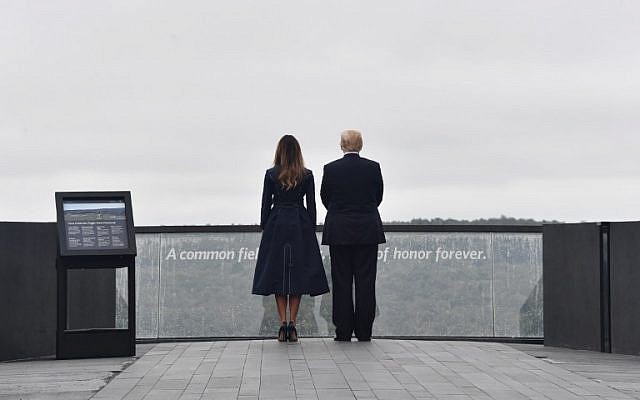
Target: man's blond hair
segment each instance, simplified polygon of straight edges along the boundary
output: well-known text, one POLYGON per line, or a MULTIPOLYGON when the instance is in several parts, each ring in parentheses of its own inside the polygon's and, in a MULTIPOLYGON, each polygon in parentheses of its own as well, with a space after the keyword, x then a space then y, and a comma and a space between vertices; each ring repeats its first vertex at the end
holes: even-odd
POLYGON ((362 136, 360 132, 356 130, 346 130, 341 133, 341 149, 345 152, 360 152, 363 145, 362 136))

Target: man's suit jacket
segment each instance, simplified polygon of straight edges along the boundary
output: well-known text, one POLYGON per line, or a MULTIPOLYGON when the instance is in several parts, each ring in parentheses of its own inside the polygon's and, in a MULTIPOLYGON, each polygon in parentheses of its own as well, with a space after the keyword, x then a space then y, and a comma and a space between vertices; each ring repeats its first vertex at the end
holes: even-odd
POLYGON ((381 220, 378 209, 383 197, 383 182, 380 165, 376 162, 361 157, 354 153, 348 153, 342 158, 325 165, 321 187, 321 199, 327 210, 323 232, 322 244, 329 245, 367 245, 383 243, 386 241, 381 220))

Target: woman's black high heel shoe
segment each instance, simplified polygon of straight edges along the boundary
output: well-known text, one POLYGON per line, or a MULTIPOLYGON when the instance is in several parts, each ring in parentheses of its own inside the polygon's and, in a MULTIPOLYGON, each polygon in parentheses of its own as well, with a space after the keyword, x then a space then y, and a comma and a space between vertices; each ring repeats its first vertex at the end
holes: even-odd
POLYGON ((297 342, 298 340, 298 336, 296 328, 294 323, 291 321, 288 326, 288 341, 291 342, 297 342))
POLYGON ((278 341, 281 342, 286 342, 288 339, 288 328, 286 322, 283 322, 279 330, 278 335, 278 341))

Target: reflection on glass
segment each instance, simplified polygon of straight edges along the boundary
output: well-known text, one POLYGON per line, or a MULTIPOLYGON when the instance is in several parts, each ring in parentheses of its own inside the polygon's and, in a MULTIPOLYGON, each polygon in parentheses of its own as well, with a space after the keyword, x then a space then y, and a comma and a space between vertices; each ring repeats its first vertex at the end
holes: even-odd
POLYGON ((115 320, 116 322, 115 327, 119 329, 128 329, 128 268, 118 268, 116 271, 116 311, 115 320))
POLYGON ((379 259, 377 281, 377 301, 380 311, 374 324, 374 335, 389 336, 491 336, 493 320, 491 291, 492 266, 491 233, 389 233, 385 244, 379 245, 379 259))
POLYGON ((138 234, 136 238, 137 255, 135 268, 136 282, 136 338, 158 338, 158 304, 160 261, 160 234, 146 234, 142 235, 138 234))
POLYGON ((248 233, 201 233, 196 234, 162 234, 160 256, 159 337, 253 336, 258 336, 263 316, 262 298, 250 295, 256 254, 250 255, 250 250, 255 251, 260 234, 248 233))
POLYGON ((495 336, 510 337, 543 337, 542 266, 542 236, 538 234, 508 233, 497 233, 493 235, 495 297, 494 301, 495 315, 495 336))
MULTIPOLYGON (((542 234, 518 233, 415 233, 387 233, 387 243, 380 245, 376 291, 378 305, 374 331, 376 336, 485 336, 542 337, 542 234)), ((260 233, 161 233, 136 235, 139 255, 136 261, 138 337, 220 337, 275 336, 279 323, 273 296, 265 297, 251 295, 251 290, 256 254, 260 239, 260 233)), ((297 328, 302 336, 332 336, 334 329, 331 316, 331 293, 313 298, 303 296, 297 328)), ((321 246, 326 273, 330 279, 330 263, 327 246, 321 246)))

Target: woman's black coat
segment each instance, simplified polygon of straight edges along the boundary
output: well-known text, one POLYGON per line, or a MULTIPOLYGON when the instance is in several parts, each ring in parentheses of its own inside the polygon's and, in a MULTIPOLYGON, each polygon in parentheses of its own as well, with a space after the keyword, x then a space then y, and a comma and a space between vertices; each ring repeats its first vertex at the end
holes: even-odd
POLYGON ((299 295, 308 294, 313 296, 327 293, 329 290, 315 231, 316 223, 315 191, 313 173, 308 169, 301 183, 290 189, 284 189, 277 179, 278 173, 277 168, 271 168, 265 172, 260 226, 263 230, 255 272, 252 293, 260 295, 281 294, 299 295), (302 202, 306 196, 306 209, 302 202))

